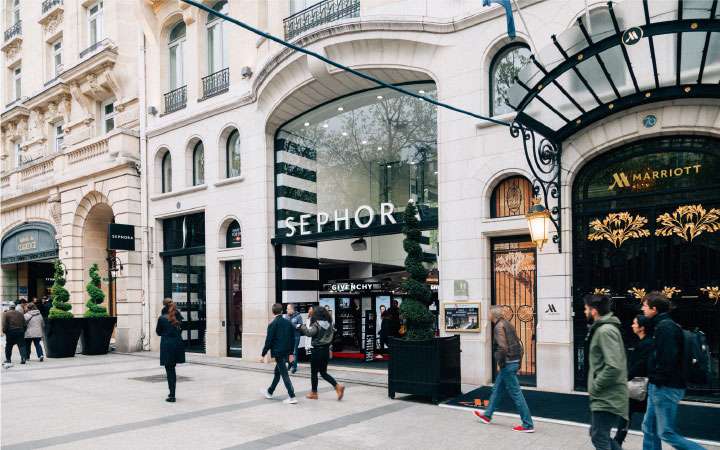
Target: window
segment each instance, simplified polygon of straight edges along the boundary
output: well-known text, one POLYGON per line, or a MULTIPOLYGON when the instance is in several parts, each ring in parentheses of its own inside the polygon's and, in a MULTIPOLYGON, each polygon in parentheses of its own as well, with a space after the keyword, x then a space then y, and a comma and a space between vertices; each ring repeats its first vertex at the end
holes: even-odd
POLYGON ((241 247, 242 243, 241 229, 239 223, 234 219, 229 225, 227 230, 226 239, 226 248, 241 247))
POLYGON ((89 45, 93 45, 103 39, 103 2, 99 1, 88 8, 88 41, 89 45))
POLYGON ((13 69, 13 98, 18 101, 22 95, 21 72, 21 67, 16 67, 18 68, 13 69))
POLYGON ((290 0, 290 14, 294 14, 310 7, 316 4, 321 2, 323 0, 290 0))
POLYGON ((493 191, 491 201, 491 217, 496 218, 514 216, 521 216, 526 214, 530 208, 533 195, 533 189, 529 180, 521 176, 512 176, 501 181, 493 191))
POLYGON ((240 151, 239 132, 235 129, 230 135, 227 142, 226 154, 227 166, 226 175, 228 178, 235 177, 240 175, 241 168, 240 151))
POLYGON ((202 142, 198 142, 195 146, 193 150, 192 160, 193 180, 193 186, 201 185, 205 183, 204 176, 204 148, 202 142))
POLYGON ((62 69, 62 42, 63 41, 59 40, 52 44, 51 58, 52 74, 52 78, 58 77, 62 69))
POLYGON ((514 80, 524 65, 529 62, 531 53, 529 48, 523 44, 513 44, 500 50, 494 57, 490 67, 490 115, 494 116, 508 113, 514 110, 507 103, 509 89, 514 82, 514 80))
POLYGON ((21 21, 20 10, 20 0, 13 0, 12 5, 12 25, 14 25, 20 22, 21 21))
POLYGON ((60 152, 64 141, 64 132, 63 125, 65 125, 61 122, 53 124, 54 134, 54 149, 56 152, 60 152))
MULTIPOLYGON (((209 13, 207 23, 207 36, 208 70, 208 74, 213 74, 227 67, 228 58, 227 51, 227 46, 228 42, 224 25, 222 20, 215 15, 209 13)), ((222 13, 227 14, 228 12, 227 1, 223 0, 216 3, 213 7, 213 9, 222 13)))
POLYGON ((101 105, 102 113, 103 134, 112 131, 115 127, 114 118, 116 113, 114 105, 114 99, 105 102, 101 105))
POLYGON ((184 77, 183 68, 184 60, 183 55, 184 51, 183 49, 186 33, 186 28, 184 22, 181 21, 172 28, 169 37, 169 87, 171 91, 184 85, 184 77))
POLYGON ((171 156, 169 151, 165 153, 162 159, 161 168, 161 189, 163 193, 171 192, 172 188, 172 177, 171 156))

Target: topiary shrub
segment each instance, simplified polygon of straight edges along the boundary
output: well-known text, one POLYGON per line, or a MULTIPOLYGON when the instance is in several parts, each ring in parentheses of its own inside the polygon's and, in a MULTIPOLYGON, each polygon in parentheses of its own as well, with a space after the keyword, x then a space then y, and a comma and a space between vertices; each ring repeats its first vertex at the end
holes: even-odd
POLYGON ((403 283, 403 287, 407 294, 400 307, 400 312, 405 320, 406 328, 405 340, 426 340, 434 337, 433 325, 434 317, 428 308, 432 301, 432 293, 426 282, 428 272, 422 264, 422 249, 420 245, 421 233, 417 216, 418 211, 412 199, 408 203, 404 213, 404 223, 403 232, 406 236, 403 242, 403 247, 407 254, 405 261, 405 267, 410 277, 403 283))
POLYGON ((107 309, 100 304, 104 301, 105 295, 101 288, 101 278, 98 272, 99 268, 97 264, 93 263, 89 270, 90 281, 86 284, 86 290, 90 297, 86 304, 86 310, 84 316, 87 317, 108 317, 107 309))
POLYGON ((51 290, 52 302, 52 306, 49 312, 49 319, 60 319, 73 318, 74 316, 71 310, 72 306, 69 302, 70 294, 64 287, 66 282, 65 277, 65 270, 64 266, 60 260, 56 260, 54 264, 54 282, 51 290))

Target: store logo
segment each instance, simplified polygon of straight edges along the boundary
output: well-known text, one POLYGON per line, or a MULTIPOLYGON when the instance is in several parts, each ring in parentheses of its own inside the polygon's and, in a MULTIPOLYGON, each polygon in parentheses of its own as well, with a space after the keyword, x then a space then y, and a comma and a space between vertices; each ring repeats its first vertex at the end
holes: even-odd
POLYGON ((25 235, 20 237, 19 236, 17 247, 17 252, 26 252, 38 249, 37 248, 37 242, 34 237, 35 236, 29 235, 25 235))
POLYGON ((613 190, 617 188, 647 188, 655 180, 676 177, 680 177, 693 174, 699 174, 702 165, 696 163, 696 165, 657 170, 649 170, 642 172, 629 173, 629 175, 622 171, 613 173, 612 176, 612 181, 609 185, 608 190, 613 190))
MULTIPOLYGON (((349 209, 339 210, 334 210, 333 217, 334 231, 347 230, 351 229, 351 219, 353 219, 357 228, 364 229, 372 226, 379 216, 380 225, 383 226, 387 224, 397 224, 396 219, 393 217, 394 207, 393 203, 381 203, 378 217, 371 206, 365 205, 359 206, 351 217, 349 209)), ((288 230, 285 237, 291 237, 298 233, 302 236, 311 234, 313 232, 309 229, 312 214, 301 214, 297 223, 294 216, 287 217, 285 220, 285 226, 288 230)), ((325 212, 318 212, 317 217, 316 231, 319 233, 323 231, 323 226, 329 223, 331 216, 325 212)))
POLYGON ((643 30, 638 27, 632 27, 625 31, 622 36, 622 41, 624 45, 629 46, 636 44, 642 39, 643 35, 643 30))
POLYGON ((558 313, 557 309, 553 303, 550 303, 545 311, 545 314, 550 314, 554 315, 558 314, 558 313))

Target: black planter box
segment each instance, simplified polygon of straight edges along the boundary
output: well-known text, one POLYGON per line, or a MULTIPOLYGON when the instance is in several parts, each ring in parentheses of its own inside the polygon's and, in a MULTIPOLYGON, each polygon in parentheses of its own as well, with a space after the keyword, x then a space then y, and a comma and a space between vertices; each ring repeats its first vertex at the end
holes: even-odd
POLYGON ((76 352, 78 341, 82 332, 84 319, 82 318, 69 318, 65 319, 48 319, 46 324, 45 333, 45 343, 48 357, 53 358, 58 358, 73 357, 76 352))
POLYGON ((390 346, 390 359, 388 373, 388 394, 390 398, 394 398, 396 393, 403 393, 430 397, 435 404, 443 398, 454 396, 461 394, 460 380, 461 376, 460 351, 460 337, 456 335, 448 337, 443 337, 422 341, 410 341, 399 339, 391 339, 390 346))
POLYGON ((82 355, 100 355, 108 353, 111 337, 117 321, 117 317, 94 317, 94 318, 84 318, 82 337, 81 339, 82 345, 82 355))

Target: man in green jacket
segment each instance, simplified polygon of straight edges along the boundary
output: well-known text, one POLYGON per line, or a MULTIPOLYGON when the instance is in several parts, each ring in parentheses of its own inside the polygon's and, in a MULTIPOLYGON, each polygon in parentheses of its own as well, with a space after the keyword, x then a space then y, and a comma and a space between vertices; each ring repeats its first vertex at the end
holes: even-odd
POLYGON ((590 399, 591 420, 590 437, 596 450, 622 449, 617 443, 610 438, 611 427, 619 425, 620 419, 628 420, 628 400, 626 355, 620 328, 620 320, 610 312, 610 298, 605 295, 586 295, 584 299, 584 309, 586 317, 592 324, 587 339, 587 360, 589 365, 588 378, 588 391, 590 399))

